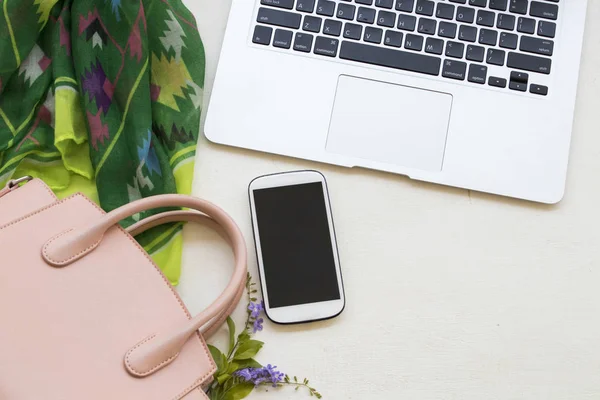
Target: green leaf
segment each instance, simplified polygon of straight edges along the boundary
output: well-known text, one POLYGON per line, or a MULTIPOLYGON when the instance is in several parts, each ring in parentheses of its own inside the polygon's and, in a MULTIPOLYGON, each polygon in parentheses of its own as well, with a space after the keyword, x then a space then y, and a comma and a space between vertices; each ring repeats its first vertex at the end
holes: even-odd
POLYGON ((247 340, 239 345, 238 349, 236 351, 234 356, 234 360, 243 360, 253 358, 260 350, 263 347, 264 343, 260 341, 254 340, 247 340))
POLYGON ((293 377, 295 382, 298 382, 298 380, 296 376, 293 377))
POLYGON ((216 370, 215 376, 217 376, 221 374, 228 369, 228 363, 227 358, 220 350, 215 347, 211 345, 208 345, 209 350, 217 366, 217 372, 216 370))
POLYGON ((227 321, 227 324, 229 332, 229 352, 233 351, 233 349, 235 345, 235 331, 236 329, 234 321, 229 316, 226 321, 227 321))
POLYGON ((240 383, 235 385, 225 392, 223 394, 222 400, 240 400, 245 398, 251 393, 254 388, 254 384, 250 383, 240 383))
POLYGON ((231 378, 231 375, 226 373, 227 374, 224 374, 220 375, 216 378, 219 385, 223 384, 223 382, 224 382, 231 378))
POLYGON ((222 391, 221 387, 217 387, 219 386, 210 389, 210 400, 221 400, 222 391))
POLYGON ((225 373, 229 374, 233 374, 236 371, 240 369, 239 364, 235 362, 231 362, 228 368, 226 372, 225 370, 225 373))
POLYGON ((241 360, 234 363, 238 366, 237 370, 239 370, 247 368, 260 368, 263 366, 255 360, 251 358, 249 359, 241 360))
POLYGON ((250 335, 246 332, 243 332, 238 335, 238 341, 240 346, 250 339, 250 335))

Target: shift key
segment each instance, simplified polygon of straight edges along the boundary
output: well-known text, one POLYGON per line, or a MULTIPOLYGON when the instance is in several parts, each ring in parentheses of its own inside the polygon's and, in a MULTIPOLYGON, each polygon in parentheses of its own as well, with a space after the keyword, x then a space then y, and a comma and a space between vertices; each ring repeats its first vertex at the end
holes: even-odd
POLYGON ((260 8, 258 14, 257 18, 257 22, 272 25, 296 29, 300 28, 302 16, 299 14, 283 11, 272 9, 264 8, 260 8))
POLYGON ((523 70, 545 74, 550 74, 551 68, 552 60, 548 58, 540 57, 513 52, 510 52, 507 61, 507 67, 512 68, 523 70))

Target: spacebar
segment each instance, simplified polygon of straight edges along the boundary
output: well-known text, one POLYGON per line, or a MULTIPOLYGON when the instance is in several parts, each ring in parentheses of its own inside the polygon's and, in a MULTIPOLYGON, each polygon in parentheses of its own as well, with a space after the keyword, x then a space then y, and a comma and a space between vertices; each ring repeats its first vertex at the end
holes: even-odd
POLYGON ((441 62, 440 58, 402 51, 373 46, 347 41, 343 41, 341 47, 340 54, 340 58, 364 63, 383 66, 397 69, 433 75, 438 75, 440 70, 441 62))

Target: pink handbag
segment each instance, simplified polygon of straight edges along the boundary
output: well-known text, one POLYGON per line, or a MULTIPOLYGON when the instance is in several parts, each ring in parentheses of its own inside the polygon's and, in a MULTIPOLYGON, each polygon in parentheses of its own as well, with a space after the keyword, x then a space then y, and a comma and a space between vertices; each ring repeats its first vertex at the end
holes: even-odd
POLYGON ((208 399, 204 391, 211 382, 216 368, 203 338, 220 326, 238 303, 244 291, 247 255, 244 238, 235 223, 223 210, 204 200, 182 195, 161 195, 133 202, 106 214, 81 193, 59 201, 41 180, 27 178, 10 182, 6 188, 0 190, 0 330, 0 400, 79 400, 138 399, 143 400, 208 399), (207 222, 221 226, 232 245, 236 261, 233 275, 223 294, 203 312, 192 318, 176 292, 148 255, 132 237, 158 224, 174 221, 207 222), (125 230, 118 225, 118 221, 142 211, 160 207, 186 207, 187 211, 170 211, 148 218, 125 230))

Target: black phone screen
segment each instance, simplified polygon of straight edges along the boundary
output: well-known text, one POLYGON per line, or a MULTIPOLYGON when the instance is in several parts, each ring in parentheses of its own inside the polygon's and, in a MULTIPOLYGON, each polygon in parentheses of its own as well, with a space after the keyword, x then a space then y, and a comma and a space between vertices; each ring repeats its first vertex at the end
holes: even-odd
POLYGON ((320 302, 340 299, 340 290, 338 282, 323 187, 321 182, 310 183, 254 190, 253 192, 264 271, 264 275, 269 305, 272 308, 320 302))

